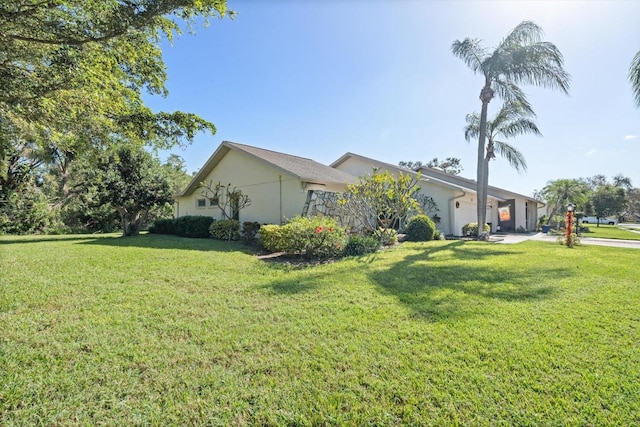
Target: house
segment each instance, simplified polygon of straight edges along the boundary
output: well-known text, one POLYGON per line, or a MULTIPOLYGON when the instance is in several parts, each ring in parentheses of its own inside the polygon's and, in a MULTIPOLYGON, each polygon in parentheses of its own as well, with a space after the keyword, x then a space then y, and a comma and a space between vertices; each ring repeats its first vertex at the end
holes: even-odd
POLYGON ((243 222, 247 221, 280 224, 297 215, 337 215, 336 194, 344 191, 346 184, 358 182, 358 178, 348 173, 322 164, 309 159, 228 141, 224 141, 215 151, 185 189, 174 197, 174 217, 190 215, 211 216, 218 220, 224 217, 213 194, 201 187, 201 183, 220 184, 239 190, 251 200, 250 204, 239 211, 231 212, 234 206, 229 206, 227 214, 243 222))
MULTIPOLYGON (((476 206, 477 198, 475 181, 449 174, 435 168, 424 167, 420 169, 420 193, 431 197, 439 210, 437 214, 441 221, 437 225, 438 229, 448 235, 462 235, 462 227, 466 224, 477 221, 476 206)), ((543 204, 531 197, 512 192, 497 187, 489 186, 487 204, 487 222, 491 228, 491 232, 524 230, 529 231, 535 231, 537 222, 537 207, 543 204)), ((330 165, 335 168, 355 176, 361 176, 372 173, 372 170, 387 171, 393 174, 408 173, 417 177, 417 172, 352 153, 346 153, 330 165)))
MULTIPOLYGON (((229 185, 247 195, 252 203, 238 211, 228 202, 226 214, 243 222, 248 221, 263 223, 281 224, 298 215, 327 215, 342 219, 337 200, 338 194, 344 192, 347 184, 359 182, 359 177, 371 174, 373 170, 388 171, 393 174, 408 173, 417 177, 417 172, 352 153, 347 153, 328 166, 310 159, 228 141, 224 141, 206 162, 185 189, 174 197, 174 217, 190 215, 213 216, 216 220, 225 218, 219 206, 226 204, 200 185, 203 183, 229 185)), ((437 228, 447 235, 462 235, 462 226, 476 220, 476 185, 475 181, 452 175, 434 168, 421 168, 420 173, 420 193, 432 198, 438 209, 436 213, 440 219, 437 228)), ((537 222, 537 207, 543 204, 531 197, 518 194, 497 187, 489 186, 487 206, 487 220, 493 232, 500 231, 535 230, 537 222)))

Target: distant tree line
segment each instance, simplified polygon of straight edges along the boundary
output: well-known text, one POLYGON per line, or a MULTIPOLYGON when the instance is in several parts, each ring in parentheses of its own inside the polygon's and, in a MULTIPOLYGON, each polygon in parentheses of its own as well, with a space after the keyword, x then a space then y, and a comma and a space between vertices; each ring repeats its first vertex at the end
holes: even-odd
POLYGON ((620 221, 629 218, 634 219, 640 212, 640 188, 634 188, 630 179, 622 174, 616 175, 609 180, 606 176, 599 174, 591 177, 574 179, 559 179, 548 182, 546 186, 539 191, 534 191, 534 197, 546 203, 550 210, 546 222, 550 222, 566 211, 568 203, 575 204, 577 216, 595 216, 599 218, 614 216, 620 221))

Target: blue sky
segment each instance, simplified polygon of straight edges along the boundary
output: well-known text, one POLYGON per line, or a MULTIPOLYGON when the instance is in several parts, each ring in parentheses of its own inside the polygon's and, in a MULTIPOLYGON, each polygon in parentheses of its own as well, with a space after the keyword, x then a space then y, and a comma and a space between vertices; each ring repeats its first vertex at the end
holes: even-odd
MULTIPOLYGON (((196 35, 184 35, 162 48, 168 74, 168 98, 146 97, 148 105, 154 110, 194 112, 217 125, 216 135, 201 134, 189 148, 171 150, 185 159, 189 173, 199 169, 223 139, 311 158, 327 165, 348 151, 396 164, 399 160, 427 160, 452 156, 462 159, 464 177, 475 179, 477 142, 466 143, 463 132, 467 112, 479 111, 482 80, 449 52, 452 41, 469 37, 483 38, 486 46, 493 47, 519 22, 531 19, 545 30, 545 39, 556 44, 565 57, 565 67, 572 77, 570 94, 524 86, 535 111, 543 137, 524 136, 510 141, 524 153, 530 168, 520 175, 501 158, 490 163, 490 184, 528 195, 552 179, 585 177, 597 174, 629 176, 636 187, 640 187, 640 109, 635 109, 627 74, 631 59, 640 49, 640 1, 549 2, 417 1, 402 0, 228 1, 229 8, 238 11, 236 19, 212 20, 209 27, 196 27, 196 35)), ((495 99, 490 106, 490 115, 499 108, 501 100, 495 99)))

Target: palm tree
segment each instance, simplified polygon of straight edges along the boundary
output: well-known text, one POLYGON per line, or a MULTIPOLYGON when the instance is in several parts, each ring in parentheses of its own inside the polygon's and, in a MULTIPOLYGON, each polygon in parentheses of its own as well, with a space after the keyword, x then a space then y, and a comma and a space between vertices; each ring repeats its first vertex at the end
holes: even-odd
MULTIPOLYGON (((515 101, 505 103, 493 119, 486 122, 486 135, 487 145, 483 148, 486 154, 483 159, 483 167, 485 171, 481 185, 487 190, 488 186, 489 163, 497 154, 506 159, 514 169, 526 171, 527 165, 523 154, 513 146, 503 141, 498 140, 499 136, 506 139, 529 133, 541 136, 539 129, 533 120, 536 115, 526 106, 515 101)), ((466 116, 465 139, 469 141, 478 137, 480 132, 480 117, 476 112, 466 116)))
POLYGON ((486 223, 487 182, 485 162, 485 144, 487 133, 487 122, 488 106, 491 100, 497 95, 505 101, 518 103, 522 108, 532 111, 524 93, 518 85, 523 83, 547 88, 558 89, 568 94, 570 76, 563 68, 563 57, 554 44, 542 41, 542 29, 533 22, 523 21, 510 32, 498 45, 494 50, 490 51, 481 45, 481 40, 468 38, 454 41, 451 48, 454 55, 460 58, 477 74, 481 74, 484 79, 484 84, 480 92, 481 110, 478 127, 477 206, 478 224, 486 223))
POLYGON ((547 204, 551 209, 547 222, 548 225, 554 215, 564 210, 568 203, 573 203, 579 209, 583 209, 588 200, 590 190, 587 184, 583 181, 575 179, 557 179, 559 180, 549 181, 541 192, 547 204))
POLYGON ((629 72, 629 79, 632 85, 635 101, 636 107, 640 107, 640 52, 637 52, 631 64, 629 72))

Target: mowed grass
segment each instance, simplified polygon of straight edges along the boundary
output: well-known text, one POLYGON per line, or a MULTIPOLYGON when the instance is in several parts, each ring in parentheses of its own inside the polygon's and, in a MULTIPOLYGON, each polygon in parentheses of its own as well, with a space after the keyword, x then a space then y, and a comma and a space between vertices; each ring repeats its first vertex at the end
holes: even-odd
POLYGON ((134 238, 79 236, 44 238, 0 237, 0 425, 479 425, 639 425, 640 421, 640 269, 638 250, 585 246, 569 249, 551 242, 529 242, 513 245, 455 241, 408 243, 375 255, 302 268, 261 261, 238 245, 203 240, 147 235, 134 238))
POLYGON ((600 224, 598 227, 595 223, 586 225, 590 231, 586 232, 580 232, 581 236, 588 237, 631 240, 640 240, 640 233, 632 231, 626 228, 613 225, 608 225, 600 224))

